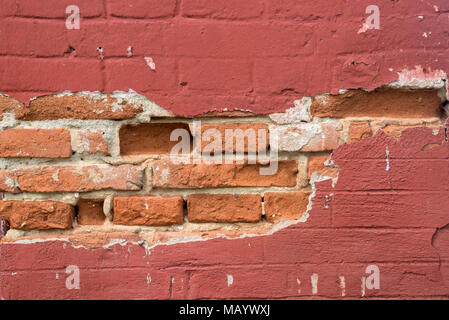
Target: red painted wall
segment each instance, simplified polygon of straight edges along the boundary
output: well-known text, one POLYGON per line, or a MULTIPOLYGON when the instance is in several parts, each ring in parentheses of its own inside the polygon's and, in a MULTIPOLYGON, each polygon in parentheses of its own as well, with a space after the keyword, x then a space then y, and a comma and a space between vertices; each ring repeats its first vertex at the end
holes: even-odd
MULTIPOLYGON (((213 110, 234 109, 263 113, 286 110, 299 97, 353 88, 374 88, 397 80, 399 71, 420 66, 426 70, 449 70, 447 49, 449 42, 449 2, 442 0, 414 1, 295 1, 291 0, 211 1, 185 0, 127 2, 116 0, 38 1, 8 0, 1 3, 0 11, 0 91, 24 101, 34 96, 70 90, 110 91, 134 89, 179 115, 195 115, 213 110), (358 33, 368 15, 364 10, 372 3, 381 9, 380 29, 358 33), (76 3, 81 11, 81 30, 65 29, 65 7, 76 3), (148 67, 144 57, 152 57, 156 66, 155 71, 148 67), (129 45, 133 56, 126 56, 129 45)), ((429 129, 409 129, 399 142, 380 133, 363 141, 340 147, 332 155, 340 170, 338 182, 333 188, 330 181, 319 183, 310 217, 306 223, 294 225, 270 235, 232 240, 220 239, 157 246, 149 251, 137 244, 117 244, 106 248, 89 250, 61 240, 0 245, 0 297, 7 299, 32 298, 143 298, 359 298, 363 297, 404 298, 430 297, 446 299, 449 295, 449 239, 447 207, 449 203, 449 150, 445 130, 435 137, 429 129), (380 289, 361 288, 369 265, 376 265, 380 272, 380 289), (67 290, 65 268, 74 264, 80 268, 80 289, 67 290), (439 145, 427 150, 428 144, 439 145)))
POLYGON ((367 1, 330 1, 261 0, 239 1, 230 0, 202 1, 194 0, 176 1, 66 0, 58 1, 50 0, 35 2, 24 0, 4 0, 0 10, 0 91, 24 101, 37 95, 65 91, 97 90, 104 92, 133 89, 180 115, 194 115, 213 110, 233 109, 250 110, 256 113, 268 113, 286 109, 298 96, 325 93, 337 93, 339 89, 360 88, 374 88, 398 79, 398 71, 419 65, 427 70, 434 69, 449 70, 447 55, 449 23, 449 6, 446 0, 394 1, 387 0, 367 1), (380 30, 359 31, 369 16, 365 11, 368 5, 377 5, 380 10, 380 30), (76 4, 81 12, 80 30, 65 28, 66 6, 76 4), (156 65, 155 72, 148 67, 143 57, 151 57, 156 65), (128 58, 128 47, 132 47, 132 56, 128 58), (99 46, 103 51, 101 60, 99 46))

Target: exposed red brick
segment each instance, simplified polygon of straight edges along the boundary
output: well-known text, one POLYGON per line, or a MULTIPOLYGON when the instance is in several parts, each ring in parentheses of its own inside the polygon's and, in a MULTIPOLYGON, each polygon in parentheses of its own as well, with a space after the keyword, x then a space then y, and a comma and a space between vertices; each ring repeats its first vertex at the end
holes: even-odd
POLYGON ((310 155, 308 159, 308 178, 310 179, 312 175, 315 171, 319 176, 334 177, 338 176, 338 168, 325 166, 325 162, 331 159, 332 158, 328 155, 310 155))
POLYGON ((270 135, 275 136, 278 143, 278 147, 280 151, 286 151, 290 152, 297 151, 311 152, 330 151, 336 149, 342 142, 340 139, 340 123, 336 122, 325 122, 321 123, 303 123, 287 125, 274 126, 270 127, 270 135))
POLYGON ((369 122, 365 121, 361 121, 359 122, 352 122, 350 123, 349 132, 348 143, 353 143, 351 142, 359 141, 366 137, 368 137, 372 135, 372 130, 371 130, 369 122))
POLYGON ((109 96, 99 99, 83 95, 76 95, 50 96, 42 96, 30 101, 29 107, 26 114, 18 119, 29 121, 42 120, 49 120, 68 119, 70 118, 86 120, 91 119, 99 119, 114 120, 129 119, 134 117, 143 110, 141 105, 133 105, 123 101, 119 102, 116 98, 109 96))
POLYGON ((437 117, 441 116, 441 100, 436 90, 420 89, 422 90, 412 90, 383 88, 372 91, 351 90, 341 95, 331 95, 325 99, 318 99, 314 98, 311 107, 311 115, 318 117, 331 117, 335 118, 356 117, 379 117, 402 118, 422 118, 437 117))
POLYGON ((283 219, 300 219, 303 213, 306 212, 309 200, 310 192, 285 192, 281 193, 264 193, 264 203, 265 217, 267 221, 272 222, 276 222, 283 219))
POLYGON ((161 226, 166 226, 183 223, 183 198, 179 196, 175 197, 153 197, 136 196, 132 197, 114 197, 114 210, 113 221, 115 224, 130 225, 161 226))
POLYGON ((174 141, 170 141, 170 136, 173 131, 177 129, 182 129, 187 131, 190 137, 190 132, 188 124, 180 123, 147 123, 149 124, 129 125, 122 126, 119 133, 120 141, 120 151, 121 155, 155 154, 168 154, 171 150, 178 142, 178 140, 174 141))
POLYGON ((68 130, 62 129, 10 129, 6 130, 0 131, 0 157, 35 158, 69 158, 72 154, 70 143, 70 134, 68 130))
POLYGON ((203 151, 206 146, 210 146, 209 148, 213 146, 224 154, 224 152, 248 152, 248 147, 255 152, 262 152, 268 149, 270 140, 269 139, 269 133, 267 124, 247 123, 239 123, 221 124, 218 123, 214 124, 201 124, 201 136, 202 138, 200 151, 203 151), (214 131, 217 130, 221 138, 221 144, 213 138, 209 140, 205 140, 205 131, 215 137, 214 131), (242 148, 237 146, 238 139, 231 137, 240 135, 240 131, 241 129, 243 140, 242 148), (226 149, 226 137, 232 138, 232 146, 226 149), (254 144, 249 144, 248 135, 255 138, 254 144), (259 139, 259 130, 265 139, 265 143, 259 139), (225 135, 227 131, 229 135, 225 135))
POLYGON ((71 133, 71 138, 72 150, 77 152, 84 153, 82 152, 91 153, 98 153, 109 154, 108 144, 105 140, 101 131, 91 131, 73 130, 71 133))
POLYGON ((11 97, 3 95, 0 94, 0 120, 3 120, 3 115, 6 113, 14 113, 16 118, 19 118, 23 116, 25 112, 25 108, 24 104, 11 97))
POLYGON ((259 169, 264 166, 257 164, 243 164, 239 165, 229 164, 224 164, 220 165, 216 164, 181 164, 177 165, 170 162, 171 161, 156 161, 153 165, 153 183, 155 187, 184 189, 185 188, 205 188, 214 187, 261 186, 295 186, 298 170, 297 161, 278 161, 278 171, 272 175, 260 175, 259 169))
POLYGON ((12 169, 0 170, 0 190, 10 192, 83 192, 106 189, 123 190, 140 190, 143 184, 143 169, 139 167, 130 165, 111 166, 109 165, 91 165, 87 166, 47 166, 41 167, 35 166, 12 169))
POLYGON ((77 220, 78 224, 83 225, 103 225, 106 218, 103 211, 103 205, 104 199, 79 199, 76 206, 77 208, 77 220))
POLYGON ((194 194, 189 196, 187 201, 188 211, 188 218, 190 222, 219 222, 224 223, 235 222, 257 222, 261 220, 262 211, 261 196, 254 194, 194 194))
POLYGON ((52 201, 0 201, 0 213, 9 223, 11 228, 23 230, 36 230, 59 229, 71 229, 74 215, 74 209, 71 205, 64 203, 52 201))

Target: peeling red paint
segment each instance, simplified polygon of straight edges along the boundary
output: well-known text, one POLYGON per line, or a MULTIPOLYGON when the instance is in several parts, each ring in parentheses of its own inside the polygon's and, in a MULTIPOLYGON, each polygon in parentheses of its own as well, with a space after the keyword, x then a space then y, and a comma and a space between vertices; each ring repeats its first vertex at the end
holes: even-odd
MULTIPOLYGON (((66 30, 63 17, 54 20, 42 19, 20 20, 12 15, 28 16, 31 9, 34 17, 49 16, 48 9, 31 7, 22 3, 19 9, 5 8, 0 27, 3 31, 0 43, 0 91, 26 102, 34 96, 61 92, 65 90, 109 92, 131 88, 178 115, 189 116, 215 111, 237 110, 262 114, 282 111, 293 106, 293 101, 303 96, 312 96, 323 93, 338 93, 339 89, 361 88, 372 89, 398 80, 398 74, 404 70, 414 70, 418 66, 423 72, 409 74, 416 77, 428 73, 440 77, 442 72, 448 73, 449 67, 447 56, 449 19, 445 0, 412 2, 380 0, 375 3, 380 9, 380 30, 370 29, 358 34, 368 15, 365 10, 370 3, 363 1, 352 1, 350 5, 343 1, 334 1, 331 6, 324 2, 282 1, 266 0, 266 12, 258 11, 250 18, 238 15, 239 10, 246 12, 247 8, 235 8, 236 15, 226 16, 227 21, 212 19, 199 20, 188 18, 188 3, 177 16, 170 8, 176 6, 175 1, 165 5, 163 18, 122 20, 113 17, 134 17, 131 9, 103 18, 104 12, 81 22, 81 30, 66 30), (150 70, 144 58, 150 54, 158 70, 150 70), (98 57, 97 47, 103 48, 104 61, 98 57), (128 47, 133 47, 133 57, 128 56, 128 47)), ((102 5, 90 4, 81 6, 80 13, 101 10, 102 5)), ((152 6, 163 6, 152 1, 152 6)))

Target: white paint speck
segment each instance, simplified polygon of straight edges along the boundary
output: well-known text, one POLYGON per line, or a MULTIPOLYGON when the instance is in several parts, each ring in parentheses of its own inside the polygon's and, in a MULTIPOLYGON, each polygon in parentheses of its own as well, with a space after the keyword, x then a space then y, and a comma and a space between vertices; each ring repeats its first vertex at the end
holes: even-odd
POLYGON ((344 276, 340 276, 339 279, 340 280, 339 285, 342 291, 341 292, 341 296, 344 297, 345 295, 345 278, 344 276))
POLYGON ((99 53, 101 61, 102 60, 104 59, 103 48, 102 47, 98 47, 97 50, 99 53))
POLYGON ((156 66, 152 58, 153 57, 144 57, 145 60, 147 64, 150 68, 150 69, 154 71, 156 70, 156 66))
POLYGON ((152 280, 150 274, 151 273, 147 273, 146 282, 148 287, 150 285, 152 280))
POLYGON ((318 293, 318 283, 319 275, 317 274, 312 274, 311 279, 312 290, 312 294, 315 295, 318 293))
POLYGON ((231 274, 227 274, 227 286, 230 287, 233 283, 234 280, 232 275, 231 274))
POLYGON ((133 55, 132 50, 132 46, 128 46, 127 51, 127 57, 132 57, 133 55))

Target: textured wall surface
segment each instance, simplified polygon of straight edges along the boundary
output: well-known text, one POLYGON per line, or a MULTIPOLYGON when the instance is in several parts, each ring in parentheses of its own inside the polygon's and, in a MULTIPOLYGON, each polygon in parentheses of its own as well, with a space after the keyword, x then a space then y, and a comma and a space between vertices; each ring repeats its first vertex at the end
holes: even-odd
POLYGON ((0 299, 71 299, 350 298, 449 298, 449 150, 446 115, 449 32, 449 2, 442 0, 416 1, 372 1, 214 0, 166 0, 162 1, 82 0, 2 0, 0 6, 0 151, 0 299), (227 133, 255 133, 254 140, 234 138, 225 142, 227 133), (213 163, 203 155, 212 149, 227 152, 213 163), (182 138, 189 152, 173 154, 182 138), (260 173, 273 165, 277 168, 270 175, 260 173), (72 20, 75 8, 81 16, 72 20))

